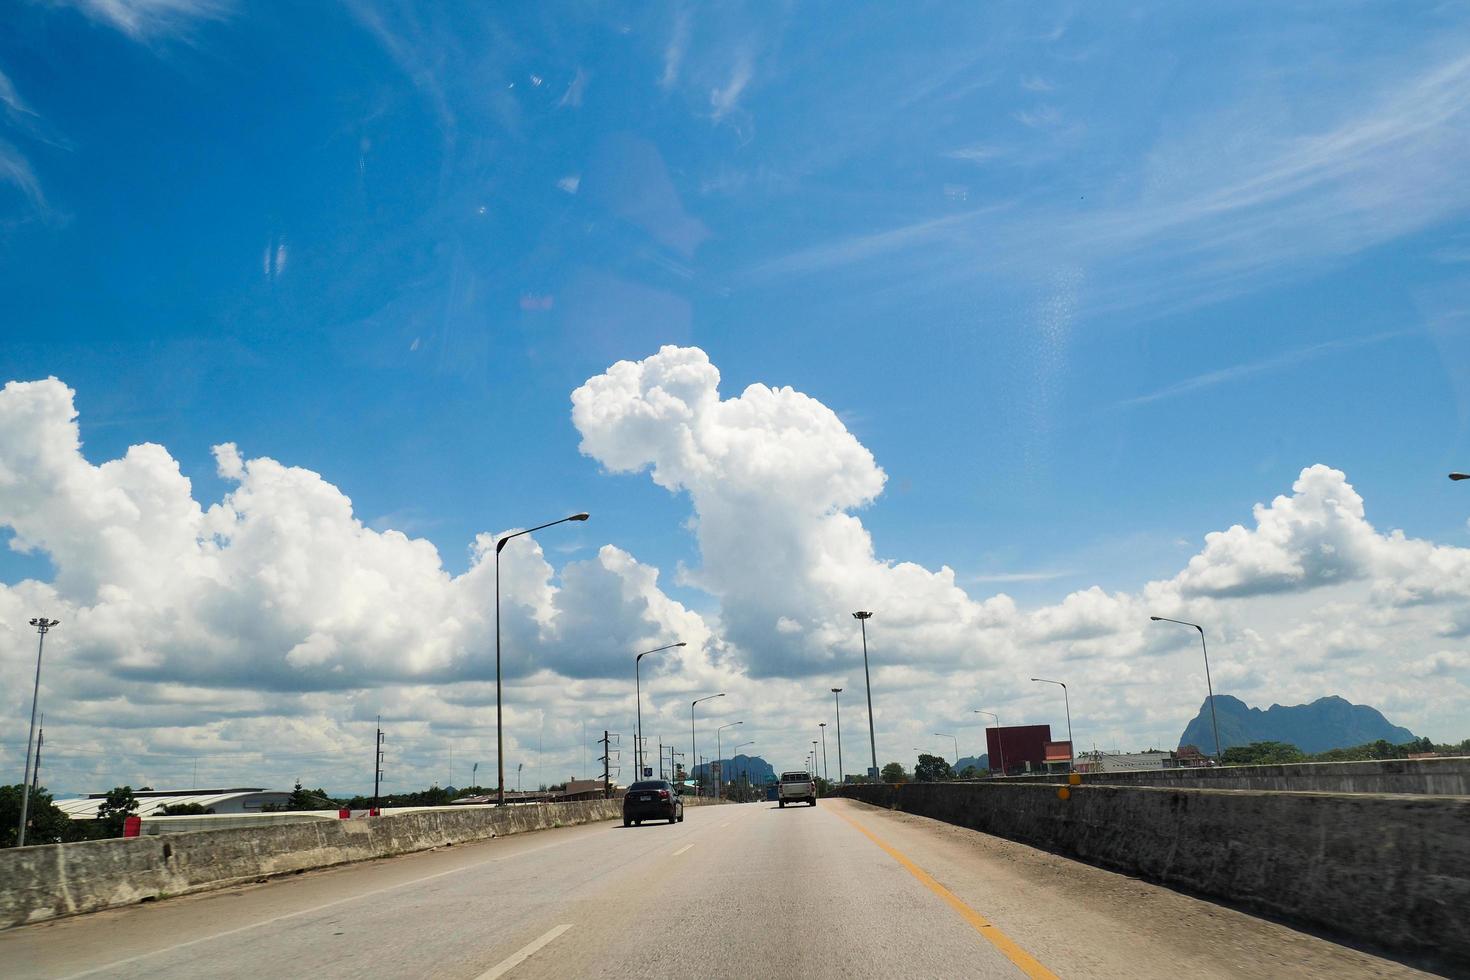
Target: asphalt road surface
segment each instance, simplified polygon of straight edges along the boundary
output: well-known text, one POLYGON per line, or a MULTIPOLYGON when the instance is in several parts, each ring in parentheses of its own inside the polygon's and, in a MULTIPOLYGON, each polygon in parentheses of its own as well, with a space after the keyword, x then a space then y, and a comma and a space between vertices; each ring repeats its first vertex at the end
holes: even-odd
POLYGON ((405 977, 490 978, 645 977, 963 978, 972 977, 1365 977, 1424 976, 1402 964, 1146 883, 949 825, 840 800, 822 800, 818 807, 777 808, 773 803, 688 808, 684 824, 626 828, 612 822, 520 835, 13 929, 0 934, 0 973, 9 978, 92 976, 114 978, 405 977))

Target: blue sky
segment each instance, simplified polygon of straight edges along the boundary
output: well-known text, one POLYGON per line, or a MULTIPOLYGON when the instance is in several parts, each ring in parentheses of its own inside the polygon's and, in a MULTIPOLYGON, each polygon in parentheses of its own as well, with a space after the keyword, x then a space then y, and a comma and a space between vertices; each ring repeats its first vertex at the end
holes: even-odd
MULTIPOLYGON (((357 519, 434 543, 451 575, 469 569, 473 536, 590 509, 594 521, 541 542, 554 567, 614 544, 660 572, 663 591, 720 626, 722 597, 678 575, 712 559, 690 527, 691 500, 580 452, 569 395, 618 360, 644 360, 667 344, 704 350, 728 399, 752 384, 794 388, 831 409, 888 476, 881 497, 857 509, 878 560, 949 568, 976 601, 1003 591, 1030 610, 1091 587, 1129 592, 1180 573, 1210 533, 1243 522, 1316 463, 1345 472, 1374 527, 1461 548, 1470 501, 1442 473, 1467 467, 1470 151, 1470 16, 1454 5, 1256 5, 1215 11, 1146 4, 1093 6, 560 5, 534 10, 357 3, 309 6, 127 1, 12 4, 0 18, 0 381, 58 378, 74 391, 86 459, 98 465, 143 442, 166 446, 205 507, 232 490, 209 451, 216 443, 311 470, 350 498, 357 519)), ((46 548, 0 556, 0 583, 48 580, 55 572, 46 548)), ((1249 679, 1270 700, 1271 677, 1249 679)))

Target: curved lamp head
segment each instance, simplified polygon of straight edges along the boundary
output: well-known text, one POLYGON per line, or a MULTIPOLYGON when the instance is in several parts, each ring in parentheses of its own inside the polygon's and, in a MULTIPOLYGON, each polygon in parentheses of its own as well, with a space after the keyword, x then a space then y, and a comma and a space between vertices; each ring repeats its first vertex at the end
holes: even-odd
POLYGON ((591 514, 584 512, 572 515, 566 520, 584 522, 588 520, 591 514))
POLYGON ((1149 617, 1151 621, 1160 621, 1162 617, 1155 616, 1151 616, 1149 617))
POLYGON ((1453 481, 1458 481, 1470 479, 1470 474, 1455 472, 1448 474, 1448 478, 1453 481))

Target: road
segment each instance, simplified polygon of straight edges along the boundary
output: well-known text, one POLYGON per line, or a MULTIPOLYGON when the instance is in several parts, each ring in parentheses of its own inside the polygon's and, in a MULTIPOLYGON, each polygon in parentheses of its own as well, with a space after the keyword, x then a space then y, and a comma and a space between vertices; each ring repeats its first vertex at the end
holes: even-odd
POLYGON ((526 834, 18 928, 0 934, 0 971, 10 978, 35 977, 441 977, 473 980, 587 977, 803 977, 807 978, 1128 977, 1424 976, 1407 966, 1159 887, 960 828, 842 800, 822 800, 819 806, 779 809, 772 803, 688 808, 684 824, 624 828, 612 822, 526 834))

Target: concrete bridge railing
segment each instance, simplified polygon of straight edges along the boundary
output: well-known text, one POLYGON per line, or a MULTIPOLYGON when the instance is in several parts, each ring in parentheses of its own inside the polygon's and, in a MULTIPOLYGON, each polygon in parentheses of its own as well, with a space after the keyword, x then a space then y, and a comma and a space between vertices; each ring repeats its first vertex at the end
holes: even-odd
POLYGON ((1078 784, 1064 801, 1053 784, 1024 784, 1009 780, 1003 783, 868 784, 843 787, 840 795, 1008 838, 1172 886, 1388 948, 1430 954, 1470 965, 1470 797, 1310 793, 1078 784))
MULTIPOLYGON (((1084 783, 1130 786, 1143 785, 1189 788, 1240 789, 1309 792, 1417 794, 1444 796, 1470 796, 1470 756, 1413 760, 1383 760, 1348 762, 1321 762, 1136 771, 1081 774, 1084 783)), ((1066 773, 1005 777, 1007 783, 1065 783, 1066 773)))
POLYGON ((614 819, 622 814, 620 799, 527 806, 445 808, 362 819, 325 820, 254 827, 46 845, 0 850, 0 928, 238 884, 266 877, 542 829, 614 819))

